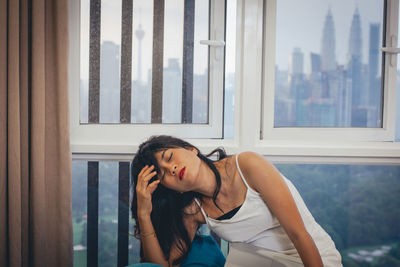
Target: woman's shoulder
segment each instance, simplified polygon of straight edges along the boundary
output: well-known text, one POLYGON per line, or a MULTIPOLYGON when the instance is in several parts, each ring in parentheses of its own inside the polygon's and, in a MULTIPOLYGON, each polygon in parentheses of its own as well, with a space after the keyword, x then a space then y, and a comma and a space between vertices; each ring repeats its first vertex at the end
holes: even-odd
POLYGON ((264 183, 266 178, 271 177, 271 174, 276 171, 275 167, 266 159, 261 155, 255 152, 245 151, 237 154, 237 158, 238 166, 241 172, 245 178, 250 187, 254 189, 258 192, 259 191, 260 183, 264 183))
POLYGON ((235 155, 235 159, 236 157, 240 168, 248 168, 250 165, 250 167, 255 164, 263 163, 267 163, 268 161, 261 155, 255 152, 249 151, 243 151, 245 152, 241 152, 235 155))

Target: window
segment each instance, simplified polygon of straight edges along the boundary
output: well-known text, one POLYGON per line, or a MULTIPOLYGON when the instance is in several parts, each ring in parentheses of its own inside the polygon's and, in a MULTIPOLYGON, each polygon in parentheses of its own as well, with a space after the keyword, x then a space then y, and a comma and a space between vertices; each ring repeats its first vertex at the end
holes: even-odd
POLYGON ((80 41, 80 45, 71 44, 71 65, 80 66, 71 69, 71 136, 74 146, 79 150, 88 151, 89 147, 98 147, 106 144, 116 147, 133 146, 150 134, 169 134, 186 138, 223 138, 223 129, 225 42, 225 1, 177 1, 129 1, 89 0, 75 1, 71 0, 73 4, 74 23, 80 22, 80 27, 70 27, 76 31, 71 34, 72 39, 80 41))
POLYGON ((303 2, 285 0, 281 1, 267 1, 266 10, 271 16, 266 16, 264 75, 264 98, 263 139, 295 138, 306 140, 367 141, 393 141, 395 104, 391 96, 395 94, 393 66, 390 62, 391 54, 382 52, 379 48, 392 46, 392 40, 386 36, 397 35, 397 23, 391 23, 398 15, 398 10, 394 6, 394 1, 383 1, 371 0, 359 6, 356 1, 316 1, 310 0, 303 2), (312 4, 313 12, 308 11, 312 4))
MULTIPOLYGON (((139 263, 140 241, 133 236, 134 232, 134 222, 131 216, 129 207, 131 199, 129 197, 129 187, 129 172, 130 174, 129 162, 123 161, 119 162, 115 161, 101 161, 73 160, 72 165, 72 213, 74 236, 73 240, 74 256, 74 266, 84 266, 88 263, 99 267, 126 266, 128 262, 131 264, 139 263)), ((227 242, 219 240, 221 249, 226 256, 227 253, 227 242)), ((198 230, 202 234, 210 234, 210 231, 205 224, 198 230)))
MULTIPOLYGON (((356 1, 234 0, 196 1, 182 0, 152 1, 70 0, 70 74, 71 146, 73 154, 73 202, 75 259, 85 262, 88 256, 87 241, 88 232, 103 229, 98 235, 99 253, 112 243, 113 249, 108 250, 106 258, 96 257, 100 264, 118 261, 119 250, 114 249, 119 237, 118 224, 123 221, 132 233, 132 223, 124 213, 124 220, 118 218, 119 200, 120 164, 130 161, 139 144, 151 134, 169 134, 184 138, 198 146, 204 153, 221 145, 231 154, 247 150, 258 152, 278 165, 279 169, 293 181, 320 223, 338 240, 349 238, 344 233, 337 234, 329 216, 325 217, 318 203, 311 203, 312 199, 329 195, 341 212, 350 213, 359 206, 342 206, 353 190, 367 188, 372 195, 379 193, 381 189, 396 190, 400 155, 400 136, 400 68, 397 64, 396 50, 399 33, 399 0, 370 0, 357 6, 356 1), (89 226, 88 188, 89 180, 96 172, 90 165, 98 163, 98 212, 96 216, 91 215, 91 227, 85 229, 85 223, 89 226), (343 181, 343 192, 339 195, 335 186, 343 181), (107 208, 103 198, 109 196, 112 207, 107 208), (192 40, 194 45, 190 50, 184 47, 192 40), (310 4, 319 11, 309 13, 310 4), (348 176, 335 176, 336 170, 348 176), (392 52, 381 52, 381 46, 392 52), (392 181, 394 188, 386 188, 392 181), (383 171, 392 176, 382 176, 383 171), (190 26, 188 31, 183 24, 190 26)), ((369 248, 360 254, 354 245, 379 246, 387 257, 396 246, 385 237, 386 233, 379 233, 374 240, 339 247, 348 264, 361 264, 374 250, 369 248)), ((137 263, 137 244, 133 237, 129 237, 129 263, 137 263)), ((355 229, 359 222, 355 218, 340 225, 347 229, 355 229)), ((396 217, 395 213, 387 211, 386 215, 396 217)), ((382 201, 388 201, 391 197, 386 194, 382 201)), ((372 256, 373 264, 379 258, 372 256)), ((375 215, 371 220, 379 221, 375 215)))
POLYGON ((331 236, 342 256, 343 266, 397 266, 400 259, 399 255, 400 245, 398 237, 399 231, 397 224, 400 214, 397 210, 400 199, 398 195, 400 188, 400 166, 370 165, 292 164, 282 164, 277 167, 296 187, 316 220, 331 236))

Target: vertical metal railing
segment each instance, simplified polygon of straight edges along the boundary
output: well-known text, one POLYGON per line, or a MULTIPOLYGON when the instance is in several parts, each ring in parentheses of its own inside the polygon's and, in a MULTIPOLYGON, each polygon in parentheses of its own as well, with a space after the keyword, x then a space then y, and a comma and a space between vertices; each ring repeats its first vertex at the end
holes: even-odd
POLYGON ((87 206, 88 211, 87 220, 87 267, 98 267, 98 213, 99 191, 99 163, 90 161, 88 163, 88 183, 87 206))
POLYGON ((195 0, 185 0, 184 5, 184 30, 183 47, 182 88, 182 123, 192 123, 193 111, 193 86, 194 50, 194 33, 195 11, 195 0))
POLYGON ((88 123, 99 123, 100 97, 100 43, 101 21, 101 0, 90 0, 90 36, 89 59, 89 114, 88 123))
POLYGON ((120 123, 131 123, 131 89, 132 83, 131 79, 132 75, 131 73, 132 67, 132 22, 133 0, 122 0, 122 21, 121 48, 121 74, 120 85, 121 89, 120 96, 120 123))
MULTIPOLYGON (((131 123, 132 68, 133 20, 133 2, 130 0, 122 0, 122 6, 121 48, 120 83, 120 123, 131 123)), ((162 123, 163 100, 164 42, 164 34, 165 0, 154 0, 153 21, 153 42, 152 63, 151 123, 162 123)), ((100 123, 100 86, 101 20, 101 0, 90 0, 90 35, 89 58, 89 114, 88 123, 100 123)), ((182 77, 182 106, 181 123, 192 123, 193 111, 193 80, 194 58, 195 4, 195 0, 184 0, 184 19, 182 77)))
POLYGON ((119 162, 119 166, 118 203, 118 263, 117 267, 128 266, 128 259, 129 223, 129 184, 130 162, 119 162))
POLYGON ((162 107, 163 85, 163 62, 164 30, 164 11, 165 5, 164 0, 154 0, 153 28, 153 53, 152 76, 152 92, 151 123, 162 123, 162 107))
MULTIPOLYGON (((99 162, 89 161, 88 164, 88 190, 87 205, 88 209, 87 224, 87 267, 98 266, 98 246, 99 198, 99 162)), ((129 179, 130 175, 130 162, 119 162, 118 195, 118 214, 117 257, 117 267, 127 266, 129 256, 128 252, 129 234, 129 193, 130 183, 129 179)))

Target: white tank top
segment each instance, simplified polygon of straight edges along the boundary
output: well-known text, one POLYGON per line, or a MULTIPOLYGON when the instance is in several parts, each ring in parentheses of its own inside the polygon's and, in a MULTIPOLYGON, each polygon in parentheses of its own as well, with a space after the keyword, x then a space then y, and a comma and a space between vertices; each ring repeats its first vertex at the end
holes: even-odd
MULTIPOLYGON (((269 250, 279 252, 297 257, 299 256, 292 242, 277 219, 271 212, 263 200, 261 196, 248 185, 242 173, 238 163, 238 153, 236 156, 236 163, 240 176, 247 188, 246 197, 241 207, 232 218, 223 220, 217 220, 209 217, 203 209, 197 199, 194 199, 199 206, 209 228, 223 239, 229 242, 243 242, 269 250)), ((287 185, 293 197, 306 228, 316 244, 325 266, 341 266, 341 258, 339 253, 336 249, 334 243, 330 237, 313 218, 297 190, 291 182, 281 174, 287 185)))

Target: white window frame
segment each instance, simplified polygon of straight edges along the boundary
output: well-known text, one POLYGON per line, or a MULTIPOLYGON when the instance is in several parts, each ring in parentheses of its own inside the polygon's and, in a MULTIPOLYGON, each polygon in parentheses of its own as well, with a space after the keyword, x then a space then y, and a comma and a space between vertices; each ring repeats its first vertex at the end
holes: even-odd
MULTIPOLYGON (((400 143, 392 143, 394 131, 396 80, 396 66, 386 66, 385 82, 387 87, 385 91, 384 128, 388 133, 382 138, 375 138, 379 131, 371 134, 369 140, 365 137, 355 139, 350 137, 352 131, 359 134, 354 128, 347 129, 339 140, 335 131, 331 132, 327 138, 318 137, 332 128, 323 129, 316 135, 306 137, 307 132, 302 132, 302 129, 284 129, 288 133, 277 132, 270 136, 271 122, 273 118, 273 96, 274 85, 271 81, 267 81, 268 77, 273 77, 274 65, 271 55, 275 41, 274 36, 268 35, 265 48, 263 45, 263 23, 269 21, 267 31, 275 31, 275 25, 276 13, 276 0, 248 0, 239 2, 238 6, 244 5, 242 9, 243 15, 240 22, 243 36, 238 38, 238 43, 242 42, 239 51, 241 57, 239 61, 241 77, 240 85, 236 93, 236 109, 239 113, 239 118, 235 120, 237 128, 235 132, 236 141, 239 151, 248 150, 256 151, 277 162, 312 162, 335 163, 400 164, 400 143), (263 111, 260 99, 272 108, 263 111), (267 13, 263 22, 263 4, 266 4, 267 13), (271 51, 264 54, 268 59, 262 58, 263 48, 271 51), (265 68, 263 71, 263 59, 265 63, 265 68)), ((398 0, 388 0, 389 19, 386 30, 392 35, 397 35, 398 13, 398 0)), ((396 63, 397 59, 392 56, 391 61, 396 63)))
MULTIPOLYGON (((72 151, 75 152, 106 153, 125 152, 129 151, 150 135, 167 134, 185 138, 222 138, 223 125, 223 95, 224 73, 224 45, 209 45, 210 50, 209 65, 209 102, 208 104, 209 124, 145 124, 80 124, 79 104, 80 96, 80 0, 70 0, 70 62, 69 66, 70 106, 70 131, 72 151)), ((225 29, 225 0, 212 0, 210 4, 210 39, 224 41, 219 43, 224 44, 225 29)), ((195 42, 200 42, 200 40, 195 40, 195 42)))
MULTIPOLYGON (((234 135, 233 139, 186 139, 206 153, 219 146, 223 146, 229 155, 247 150, 259 153, 275 163, 307 163, 340 164, 400 164, 400 143, 395 143, 388 141, 369 141, 363 140, 353 141, 345 138, 339 139, 301 139, 296 129, 292 129, 291 135, 281 136, 277 138, 269 138, 262 125, 267 125, 264 120, 261 101, 265 101, 266 93, 262 94, 263 85, 267 85, 266 73, 271 72, 269 65, 263 70, 263 16, 264 4, 267 4, 267 19, 275 19, 275 12, 271 13, 270 5, 276 5, 276 0, 237 0, 236 50, 234 135), (264 139, 260 138, 263 129, 264 131, 264 139)), ((90 142, 71 134, 71 147, 74 159, 97 160, 130 160, 137 150, 139 144, 149 136, 139 139, 136 135, 126 136, 124 141, 116 143, 110 143, 104 140, 90 142)), ((394 124, 394 110, 396 66, 397 57, 394 57, 395 68, 387 69, 385 77, 392 76, 387 82, 390 88, 389 93, 385 94, 385 103, 389 103, 384 112, 386 124, 384 126, 390 132, 394 124)), ((398 19, 392 16, 391 20, 387 27, 395 27, 387 30, 394 32, 397 28, 398 19)), ((388 10, 398 10, 398 0, 388 0, 388 4, 396 6, 388 6, 388 10)), ((71 43, 79 47, 79 43, 71 43)), ((142 125, 145 130, 148 125, 142 125)), ((356 130, 350 128, 350 132, 356 130)), ((170 127, 176 129, 175 125, 170 127)), ((330 136, 336 137, 334 133, 330 136)), ((79 75, 79 71, 75 75, 79 75)))
MULTIPOLYGON (((275 70, 276 17, 277 0, 268 0, 266 3, 266 32, 264 62, 265 66, 264 73, 264 98, 265 108, 263 120, 263 135, 265 139, 272 140, 290 139, 305 140, 319 140, 326 141, 330 140, 341 141, 393 141, 394 137, 395 123, 395 104, 396 82, 396 75, 392 75, 397 72, 396 64, 391 64, 391 60, 395 60, 393 54, 386 53, 384 82, 383 111, 383 128, 375 128, 335 127, 331 128, 315 127, 303 127, 299 128, 293 127, 284 127, 274 128, 275 70)), ((391 38, 386 38, 386 47, 396 47, 397 43, 398 1, 388 0, 386 28, 386 36, 391 38), (392 44, 392 38, 396 42, 392 44)))

